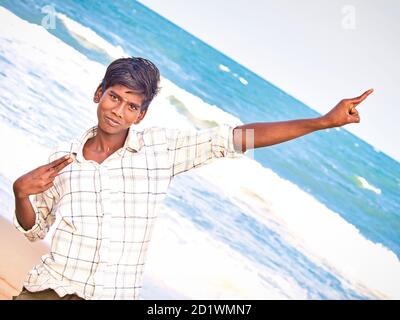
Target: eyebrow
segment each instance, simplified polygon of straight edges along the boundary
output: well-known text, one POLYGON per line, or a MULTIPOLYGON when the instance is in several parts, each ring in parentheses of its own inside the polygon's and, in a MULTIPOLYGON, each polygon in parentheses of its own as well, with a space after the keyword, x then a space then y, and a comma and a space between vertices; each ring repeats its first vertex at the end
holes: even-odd
MULTIPOLYGON (((140 109, 141 107, 141 106, 133 102, 128 101, 128 103, 140 109)), ((123 98, 118 94, 112 90, 110 90, 110 94, 111 93, 121 99, 123 98)), ((125 92, 128 93, 133 93, 135 92, 129 91, 125 92)))

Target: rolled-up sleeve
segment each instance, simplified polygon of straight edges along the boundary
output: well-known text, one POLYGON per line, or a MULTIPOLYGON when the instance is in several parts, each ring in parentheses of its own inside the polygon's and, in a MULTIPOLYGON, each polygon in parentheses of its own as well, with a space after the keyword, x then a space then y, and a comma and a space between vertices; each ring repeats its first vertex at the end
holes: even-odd
POLYGON ((25 230, 19 223, 15 213, 14 216, 14 224, 18 230, 22 232, 26 236, 28 240, 33 241, 40 239, 44 239, 48 231, 54 222, 56 217, 54 208, 55 202, 55 198, 53 194, 50 189, 42 193, 28 197, 29 198, 36 215, 36 219, 34 224, 31 229, 25 230))
POLYGON ((233 140, 233 133, 234 127, 224 124, 213 128, 196 131, 184 131, 173 129, 166 129, 167 140, 169 157, 172 170, 172 176, 176 176, 178 174, 203 165, 210 162, 215 159, 223 157, 234 158, 241 156, 243 152, 239 150, 235 150, 233 140))

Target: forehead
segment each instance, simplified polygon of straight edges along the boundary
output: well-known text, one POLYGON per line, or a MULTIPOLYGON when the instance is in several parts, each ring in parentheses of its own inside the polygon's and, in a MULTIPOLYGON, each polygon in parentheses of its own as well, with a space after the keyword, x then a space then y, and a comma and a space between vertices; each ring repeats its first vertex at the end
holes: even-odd
POLYGON ((116 84, 114 85, 109 87, 106 91, 106 92, 110 92, 111 91, 115 93, 121 97, 123 99, 132 103, 138 104, 140 107, 144 101, 144 95, 136 92, 130 88, 120 84, 116 84))

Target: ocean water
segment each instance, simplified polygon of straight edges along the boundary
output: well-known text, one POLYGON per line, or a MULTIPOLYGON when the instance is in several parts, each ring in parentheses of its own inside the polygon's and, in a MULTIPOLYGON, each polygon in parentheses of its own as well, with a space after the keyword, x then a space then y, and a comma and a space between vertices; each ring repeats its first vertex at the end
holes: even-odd
MULTIPOLYGON (((142 293, 144 299, 156 298, 320 299, 359 299, 400 298, 400 164, 375 148, 341 128, 321 131, 280 145, 255 150, 254 156, 233 160, 223 159, 180 176, 174 180, 156 226, 148 258, 142 293)), ((0 146, 2 153, 0 160, 0 214, 11 220, 13 211, 12 182, 19 176, 45 162, 51 149, 60 142, 74 138, 96 123, 96 107, 91 98, 108 64, 118 57, 131 55, 149 58, 158 65, 163 76, 161 93, 154 101, 140 127, 159 126, 199 129, 222 123, 238 124, 242 123, 316 117, 318 113, 280 89, 135 1, 51 1, 52 7, 45 1, 0 1, 0 146), (51 21, 55 29, 47 29, 42 26, 51 21), (54 20, 45 20, 49 13, 54 20)))

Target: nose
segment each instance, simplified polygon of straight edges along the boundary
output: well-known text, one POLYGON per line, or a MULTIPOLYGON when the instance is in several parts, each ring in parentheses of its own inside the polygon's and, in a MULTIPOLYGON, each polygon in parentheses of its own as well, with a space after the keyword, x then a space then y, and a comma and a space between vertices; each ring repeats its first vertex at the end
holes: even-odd
POLYGON ((115 106, 116 107, 112 109, 112 113, 116 115, 117 117, 122 118, 124 106, 124 102, 122 100, 120 103, 115 106))

